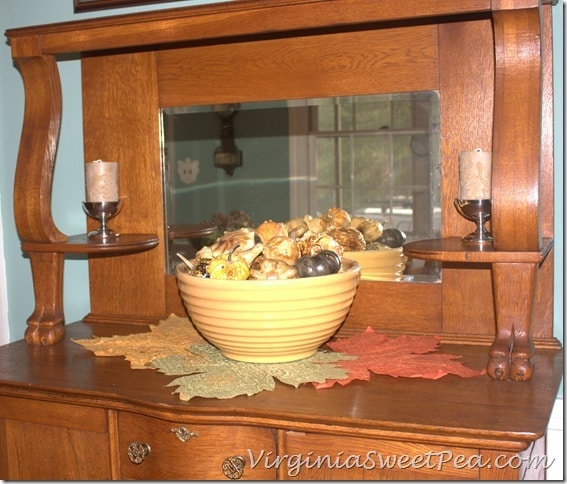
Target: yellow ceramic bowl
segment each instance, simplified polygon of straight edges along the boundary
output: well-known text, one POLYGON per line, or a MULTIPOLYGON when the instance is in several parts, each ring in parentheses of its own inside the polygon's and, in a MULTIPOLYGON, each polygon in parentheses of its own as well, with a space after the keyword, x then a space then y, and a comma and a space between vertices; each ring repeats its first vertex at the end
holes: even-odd
POLYGON ((355 295, 360 275, 360 265, 355 261, 343 259, 343 269, 340 273, 324 276, 283 280, 217 280, 190 276, 184 263, 177 265, 176 274, 179 289, 189 316, 203 337, 219 349, 224 356, 235 360, 262 363, 287 362, 309 357, 336 332, 346 317, 355 295))
POLYGON ((367 280, 378 281, 382 280, 387 281, 398 281, 402 279, 407 259, 403 252, 402 246, 398 248, 377 250, 350 251, 344 252, 344 257, 358 261, 361 267, 361 280, 367 280))

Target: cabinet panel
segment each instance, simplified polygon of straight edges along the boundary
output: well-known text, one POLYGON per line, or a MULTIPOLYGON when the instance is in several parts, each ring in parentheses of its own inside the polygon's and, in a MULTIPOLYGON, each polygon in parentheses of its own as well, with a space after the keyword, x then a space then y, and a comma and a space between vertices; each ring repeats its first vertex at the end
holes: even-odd
POLYGON ((111 479, 111 462, 107 415, 104 410, 82 406, 23 399, 11 397, 0 397, 0 479, 21 480, 72 480, 111 479))
POLYGON ((242 479, 276 479, 276 470, 260 466, 252 467, 250 456, 265 453, 275 453, 275 432, 269 429, 238 426, 197 425, 173 422, 127 413, 120 413, 118 418, 119 442, 120 479, 149 479, 218 480, 227 478, 223 472, 223 464, 228 464, 226 458, 243 457, 245 462, 242 479), (148 453, 139 464, 131 462, 128 455, 131 444, 145 444, 148 453), (184 443, 181 438, 184 434, 189 437, 184 443))
POLYGON ((0 464, 5 462, 6 467, 0 470, 0 478, 12 480, 107 480, 111 478, 109 445, 108 434, 14 420, 5 420, 3 424, 2 441, 0 445, 0 464))
POLYGON ((322 480, 402 480, 406 479, 417 480, 433 479, 438 480, 462 480, 479 478, 479 466, 475 465, 479 458, 479 450, 383 440, 375 440, 352 437, 338 437, 298 432, 285 432, 284 443, 279 454, 280 458, 284 456, 280 468, 279 479, 322 480))

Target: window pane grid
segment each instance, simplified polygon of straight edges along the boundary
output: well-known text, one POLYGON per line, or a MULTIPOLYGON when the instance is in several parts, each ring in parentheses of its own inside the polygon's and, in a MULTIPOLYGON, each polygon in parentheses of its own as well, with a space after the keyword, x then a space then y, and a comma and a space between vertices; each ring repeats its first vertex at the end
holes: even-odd
MULTIPOLYGON (((430 145, 432 133, 436 132, 434 118, 437 114, 429 93, 415 96, 366 96, 360 100, 356 97, 327 100, 323 107, 316 102, 312 107, 312 129, 309 136, 313 138, 317 146, 322 146, 334 139, 333 150, 318 149, 315 164, 317 172, 315 187, 317 194, 316 213, 321 214, 330 206, 339 206, 356 215, 361 214, 375 218, 387 224, 394 218, 394 211, 401 212, 409 210, 408 216, 414 220, 404 227, 409 236, 432 236, 435 228, 430 215, 423 217, 429 222, 418 224, 419 233, 412 231, 416 218, 414 195, 431 189, 431 179, 418 180, 422 168, 415 172, 416 162, 429 165, 432 152, 438 151, 430 145), (418 140, 422 143, 418 151, 418 146, 413 140, 418 140), (332 120, 324 118, 332 112, 332 120)), ((432 211, 433 207, 429 204, 418 209, 432 211)), ((425 170, 432 173, 435 168, 429 167, 425 170)))

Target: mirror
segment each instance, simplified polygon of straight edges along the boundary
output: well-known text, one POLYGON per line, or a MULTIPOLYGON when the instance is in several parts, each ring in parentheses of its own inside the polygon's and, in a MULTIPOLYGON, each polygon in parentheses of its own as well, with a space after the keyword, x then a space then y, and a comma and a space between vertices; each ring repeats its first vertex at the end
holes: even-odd
MULTIPOLYGON (((171 272, 179 262, 178 251, 190 259, 202 245, 209 245, 225 230, 234 230, 242 226, 256 226, 267 219, 281 222, 306 215, 319 216, 331 207, 340 207, 355 215, 375 219, 386 228, 397 228, 405 233, 408 241, 439 236, 441 230, 439 131, 439 97, 436 91, 329 98, 167 108, 162 111, 164 192, 168 237, 168 268, 171 272)), ((409 260, 403 281, 439 281, 440 271, 438 265, 409 260)))

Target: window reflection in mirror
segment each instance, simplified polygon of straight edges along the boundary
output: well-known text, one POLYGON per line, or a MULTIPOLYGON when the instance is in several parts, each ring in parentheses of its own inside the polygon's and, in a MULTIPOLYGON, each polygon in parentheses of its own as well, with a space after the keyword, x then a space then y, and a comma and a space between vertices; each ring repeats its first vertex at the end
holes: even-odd
MULTIPOLYGON (((410 93, 183 107, 166 109, 162 111, 164 146, 163 150, 165 207, 168 230, 168 269, 171 273, 179 261, 177 252, 191 259, 203 245, 210 245, 224 231, 246 226, 255 227, 265 220, 284 221, 305 215, 318 216, 333 206, 343 208, 352 215, 376 219, 386 228, 395 228, 404 232, 408 241, 439 236, 441 228, 439 138, 439 101, 437 92, 410 93)), ((438 281, 441 275, 438 265, 410 259, 406 267, 404 281, 438 281)))

